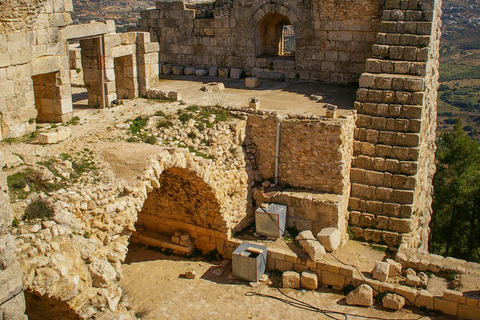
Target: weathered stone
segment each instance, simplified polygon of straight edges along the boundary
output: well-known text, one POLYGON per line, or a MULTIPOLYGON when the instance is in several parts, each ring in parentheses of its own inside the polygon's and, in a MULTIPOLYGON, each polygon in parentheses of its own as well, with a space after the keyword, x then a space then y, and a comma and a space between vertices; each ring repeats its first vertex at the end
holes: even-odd
POLYGON ((363 306, 369 307, 373 305, 373 292, 372 288, 368 285, 366 284, 362 284, 352 291, 346 296, 346 302, 348 305, 363 306))
POLYGON ((313 234, 310 230, 306 230, 301 232, 300 232, 296 239, 307 253, 313 261, 320 261, 323 257, 325 253, 325 249, 316 239, 313 235, 313 234))
POLYGON ((195 75, 199 77, 202 76, 204 76, 208 74, 208 71, 204 69, 196 69, 195 71, 195 75))
POLYGON ((402 271, 402 265, 399 263, 391 259, 386 259, 386 262, 390 265, 389 270, 389 275, 390 277, 394 277, 400 275, 402 271))
POLYGON ((187 75, 195 75, 196 69, 196 67, 192 66, 188 66, 184 68, 184 74, 187 75))
POLYGON ((301 287, 308 290, 316 290, 318 286, 318 277, 316 273, 309 271, 306 270, 301 273, 301 287))
POLYGON ((230 78, 235 79, 240 79, 240 77, 241 77, 243 73, 243 69, 239 68, 231 68, 230 71, 230 78))
POLYGON ((116 272, 111 264, 104 260, 97 260, 88 265, 88 269, 92 277, 92 285, 95 287, 106 287, 116 279, 116 272))
POLYGON ((418 276, 414 275, 412 275, 408 274, 406 277, 405 284, 409 286, 414 286, 412 287, 420 286, 421 282, 420 278, 418 276))
POLYGON ((249 77, 245 78, 245 87, 248 88, 255 88, 259 86, 260 84, 260 80, 258 78, 254 77, 249 77))
POLYGON ((300 274, 294 271, 284 271, 282 275, 282 283, 284 288, 288 288, 299 289, 300 287, 300 274))
POLYGON ((334 251, 340 246, 341 240, 341 235, 338 229, 336 228, 324 228, 317 234, 317 238, 320 243, 324 246, 326 251, 330 252, 334 251))
POLYGON ((54 132, 49 132, 41 133, 38 135, 38 139, 39 143, 46 144, 52 144, 66 139, 70 137, 71 133, 71 132, 70 128, 61 127, 57 128, 56 128, 54 132))
POLYGON ((382 302, 383 307, 387 308, 388 309, 398 310, 402 309, 405 304, 405 298, 399 295, 391 293, 388 293, 383 297, 382 302))
POLYGON ((389 274, 389 270, 390 266, 387 262, 377 261, 376 260, 373 274, 373 278, 382 281, 386 281, 388 278, 389 274))

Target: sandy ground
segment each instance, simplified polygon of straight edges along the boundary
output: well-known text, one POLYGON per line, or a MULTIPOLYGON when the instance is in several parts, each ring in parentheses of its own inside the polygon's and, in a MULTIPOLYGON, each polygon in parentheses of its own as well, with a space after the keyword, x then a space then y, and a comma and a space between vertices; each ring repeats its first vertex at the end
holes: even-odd
MULTIPOLYGON (((212 273, 218 266, 219 262, 197 261, 174 256, 166 256, 159 252, 150 250, 139 244, 131 244, 128 256, 123 268, 124 277, 120 284, 125 293, 129 298, 130 305, 138 310, 137 316, 145 320, 170 319, 324 319, 330 319, 325 314, 300 309, 271 298, 247 295, 250 291, 285 298, 276 288, 268 286, 264 283, 257 287, 250 287, 249 283, 231 278, 231 264, 223 275, 217 276, 212 273), (196 279, 186 279, 184 274, 187 269, 194 269, 197 275, 196 279)), ((344 294, 323 288, 318 291, 305 291, 289 289, 280 289, 285 293, 294 298, 303 301, 323 310, 330 310, 338 313, 330 315, 336 319, 366 319, 362 316, 372 317, 376 319, 433 319, 424 315, 419 309, 407 309, 397 312, 389 311, 378 305, 368 308, 346 306, 344 294), (345 317, 341 314, 350 314, 345 317)), ((443 316, 434 319, 454 319, 449 317, 443 316)))

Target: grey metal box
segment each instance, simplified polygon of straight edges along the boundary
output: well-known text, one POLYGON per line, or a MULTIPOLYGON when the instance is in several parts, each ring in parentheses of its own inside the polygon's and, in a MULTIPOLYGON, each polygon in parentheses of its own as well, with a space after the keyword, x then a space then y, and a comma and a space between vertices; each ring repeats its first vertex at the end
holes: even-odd
POLYGON ((264 274, 266 266, 267 256, 267 247, 261 245, 244 242, 238 247, 234 251, 232 255, 232 273, 234 277, 242 279, 249 281, 255 282, 259 281, 260 277, 264 274))
POLYGON ((285 229, 287 213, 287 206, 285 205, 271 203, 265 208, 259 207, 255 212, 256 231, 257 235, 266 236, 276 238, 283 236, 285 229))

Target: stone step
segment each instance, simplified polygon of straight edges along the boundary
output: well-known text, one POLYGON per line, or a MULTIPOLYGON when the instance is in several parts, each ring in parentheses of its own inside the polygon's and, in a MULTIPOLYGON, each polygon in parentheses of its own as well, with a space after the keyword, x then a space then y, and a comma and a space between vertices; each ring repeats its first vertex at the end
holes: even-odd
POLYGON ((372 54, 373 58, 392 60, 417 61, 422 62, 427 61, 428 57, 428 47, 422 48, 417 47, 413 46, 400 46, 402 45, 394 46, 388 45, 374 44, 372 47, 372 54))
POLYGON ((255 76, 261 80, 275 81, 280 82, 284 80, 284 76, 282 73, 272 72, 257 72, 255 76))
POLYGON ((395 45, 412 46, 416 46, 420 48, 427 47, 430 41, 430 35, 403 34, 399 33, 389 33, 381 32, 376 35, 377 44, 386 45, 395 45))

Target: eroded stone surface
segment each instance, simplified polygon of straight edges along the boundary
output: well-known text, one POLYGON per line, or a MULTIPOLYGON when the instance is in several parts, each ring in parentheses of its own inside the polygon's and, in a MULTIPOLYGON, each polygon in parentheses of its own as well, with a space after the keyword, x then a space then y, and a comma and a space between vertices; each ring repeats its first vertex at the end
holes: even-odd
POLYGON ((373 292, 372 288, 368 285, 366 284, 362 284, 352 291, 346 296, 346 303, 349 305, 364 306, 368 307, 373 305, 373 292))

